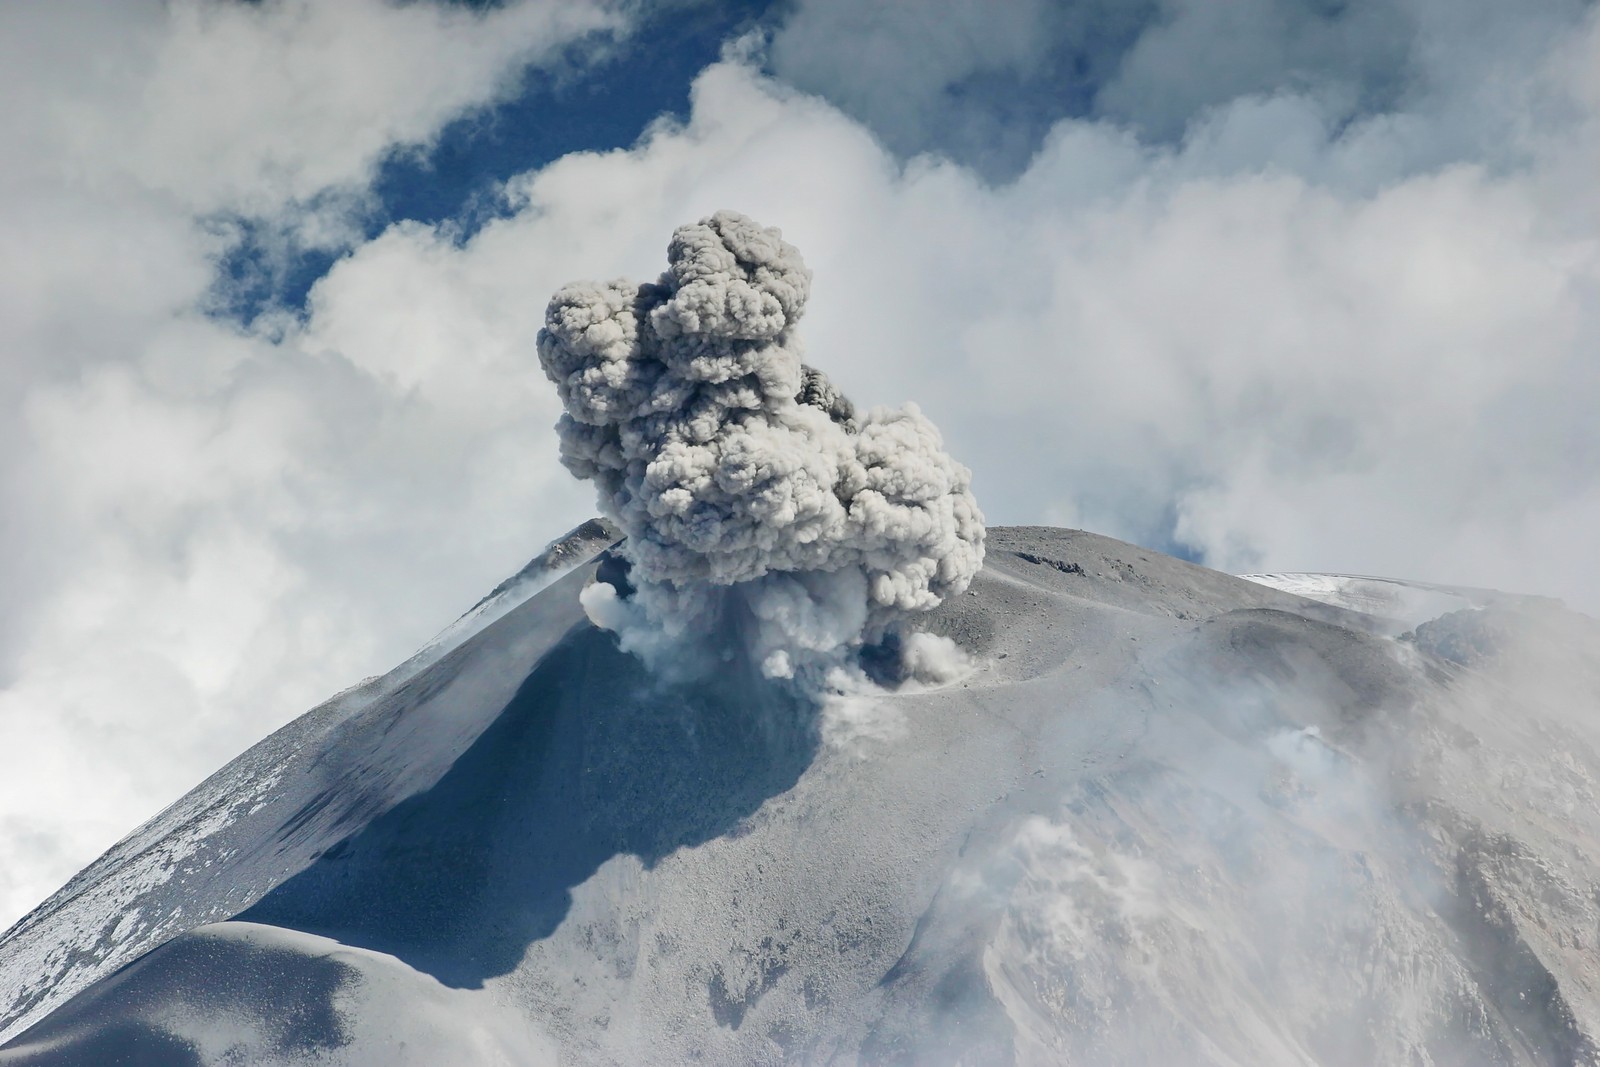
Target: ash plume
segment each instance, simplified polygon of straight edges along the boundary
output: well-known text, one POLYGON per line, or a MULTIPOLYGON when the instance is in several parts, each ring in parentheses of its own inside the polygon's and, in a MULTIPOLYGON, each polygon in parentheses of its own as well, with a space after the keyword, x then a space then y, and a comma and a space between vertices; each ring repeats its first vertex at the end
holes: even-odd
POLYGON ((601 510, 627 535, 620 551, 631 565, 626 592, 604 583, 591 586, 583 599, 590 616, 654 666, 683 663, 683 637, 725 629, 737 634, 769 677, 838 665, 846 653, 895 632, 906 618, 964 590, 983 562, 984 521, 970 490, 970 471, 945 453, 939 431, 913 404, 859 413, 822 372, 804 364, 795 330, 809 294, 811 273, 780 233, 729 210, 676 230, 668 248, 668 269, 655 282, 574 283, 553 295, 538 343, 539 358, 566 408, 557 425, 563 462, 575 476, 596 483, 601 510))

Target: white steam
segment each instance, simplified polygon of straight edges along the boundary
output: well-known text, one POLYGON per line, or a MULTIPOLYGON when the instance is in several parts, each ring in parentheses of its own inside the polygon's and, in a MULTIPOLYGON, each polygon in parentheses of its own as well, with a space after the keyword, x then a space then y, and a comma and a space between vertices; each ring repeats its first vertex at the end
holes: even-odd
POLYGON ((685 668, 682 637, 705 635, 731 621, 764 673, 777 678, 834 665, 841 652, 884 636, 908 613, 925 610, 964 590, 983 562, 984 523, 970 489, 970 471, 944 452, 939 431, 913 406, 874 409, 860 417, 820 372, 804 365, 794 327, 803 313, 812 275, 780 232, 725 210, 675 232, 668 249, 669 269, 654 283, 569 284, 552 297, 538 347, 542 366, 557 388, 566 411, 558 424, 563 462, 574 475, 597 483, 601 510, 622 527, 634 596, 590 592, 584 602, 595 622, 622 635, 624 645, 655 666, 685 668))

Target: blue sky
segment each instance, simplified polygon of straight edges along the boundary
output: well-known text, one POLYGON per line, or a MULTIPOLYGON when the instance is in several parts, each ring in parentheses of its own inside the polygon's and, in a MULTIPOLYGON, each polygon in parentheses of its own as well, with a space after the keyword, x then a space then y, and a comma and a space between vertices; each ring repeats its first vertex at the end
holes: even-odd
POLYGON ((546 298, 564 281, 659 272, 671 229, 727 206, 782 228, 816 274, 803 332, 809 356, 863 405, 917 402, 940 427, 992 522, 1084 526, 1230 569, 1333 570, 1512 588, 1600 608, 1592 546, 1600 521, 1600 205, 1600 24, 1589 2, 1199 0, 795 0, 782 4, 520 0, 485 6, 291 0, 75 1, 0 7, 4 285, 0 287, 0 583, 0 922, 16 916, 140 820, 282 721, 405 656, 594 505, 555 458, 557 402, 532 353, 546 298))
MULTIPOLYGON (((751 32, 767 31, 780 20, 774 4, 761 2, 723 3, 688 2, 645 8, 626 42, 605 42, 598 54, 586 54, 597 42, 574 42, 568 63, 522 71, 508 96, 472 109, 445 124, 426 145, 390 153, 378 162, 370 185, 371 201, 359 215, 360 237, 370 240, 395 223, 406 221, 449 225, 460 240, 468 238, 504 208, 495 194, 500 183, 575 152, 623 149, 635 143, 650 124, 667 116, 680 121, 688 117, 689 91, 695 75, 718 57, 725 42, 751 32)), ((222 258, 216 292, 217 313, 246 323, 273 306, 302 310, 307 293, 341 253, 339 249, 311 249, 284 261, 253 226, 258 221, 245 216, 225 220, 242 230, 222 258)))

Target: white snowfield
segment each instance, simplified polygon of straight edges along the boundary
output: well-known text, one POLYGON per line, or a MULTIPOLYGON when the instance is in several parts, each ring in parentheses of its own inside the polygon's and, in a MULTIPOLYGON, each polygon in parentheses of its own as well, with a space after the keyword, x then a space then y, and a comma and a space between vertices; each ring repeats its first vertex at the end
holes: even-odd
POLYGON ((1289 572, 1245 574, 1240 577, 1312 600, 1396 621, 1410 628, 1450 612, 1485 607, 1491 604, 1530 599, 1511 596, 1491 590, 1344 574, 1289 572))
POLYGON ((973 586, 925 620, 971 653, 973 669, 948 685, 869 692, 821 708, 734 664, 713 682, 663 687, 586 620, 577 597, 595 569, 586 565, 447 648, 316 709, 246 753, 91 866, 0 941, 0 1064, 1068 1064, 1519 1065, 1600 1063, 1600 624, 1543 600, 1329 575, 1228 576, 1089 533, 1002 527, 973 586))

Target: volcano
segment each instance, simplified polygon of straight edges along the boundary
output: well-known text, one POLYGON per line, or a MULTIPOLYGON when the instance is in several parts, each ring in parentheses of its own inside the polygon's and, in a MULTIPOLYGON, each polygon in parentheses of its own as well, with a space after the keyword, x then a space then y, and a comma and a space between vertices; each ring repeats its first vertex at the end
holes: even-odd
POLYGON ((985 564, 970 587, 916 622, 961 647, 971 662, 946 683, 898 682, 816 700, 740 664, 689 682, 662 682, 588 620, 578 601, 613 530, 594 524, 503 588, 416 658, 321 705, 253 747, 98 859, 0 940, 0 1065, 379 1064, 1585 1064, 1600 1061, 1600 624, 1553 601, 1476 590, 1330 575, 1234 577, 1092 533, 1045 528, 990 528, 985 564))

